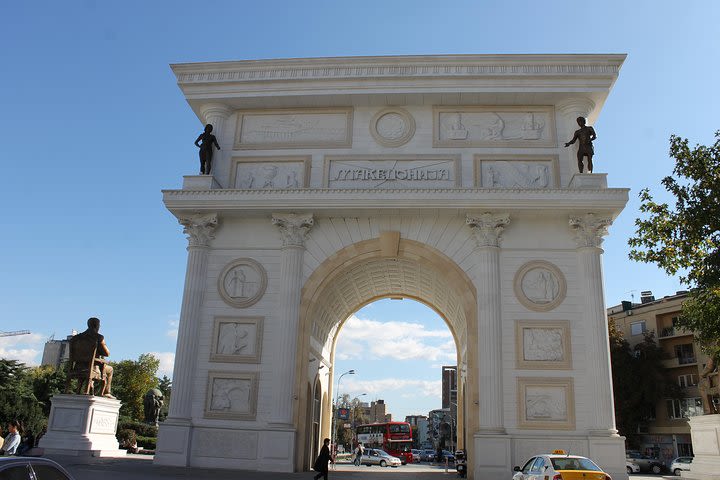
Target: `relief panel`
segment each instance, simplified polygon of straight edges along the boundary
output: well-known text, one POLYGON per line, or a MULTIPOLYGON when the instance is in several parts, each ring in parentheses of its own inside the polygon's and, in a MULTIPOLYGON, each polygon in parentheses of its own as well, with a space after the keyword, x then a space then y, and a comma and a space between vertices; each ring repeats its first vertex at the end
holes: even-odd
POLYGON ((539 260, 526 263, 517 272, 514 279, 514 289, 516 297, 528 309, 541 312, 549 311, 561 304, 565 297, 567 288, 565 277, 557 266, 545 261, 539 260))
POLYGON ((518 369, 571 369, 572 359, 569 321, 534 321, 518 320, 516 324, 516 363, 518 369))
POLYGON ((486 107, 434 107, 434 130, 433 147, 555 147, 556 143, 553 108, 548 106, 515 107, 511 106, 490 106, 486 107))
POLYGON ((255 190, 268 189, 283 189, 306 188, 308 182, 311 156, 301 157, 234 157, 232 162, 231 181, 234 188, 255 190))
POLYGON ((460 184, 459 157, 450 155, 442 156, 425 155, 371 156, 359 156, 325 157, 325 176, 324 185, 328 188, 351 189, 362 189, 369 188, 388 189, 457 188, 460 184))
POLYGON ((333 148, 350 147, 352 143, 352 108, 331 108, 327 109, 269 110, 249 111, 239 111, 234 148, 239 149, 313 148, 333 148))
POLYGON ((232 306, 240 308, 248 307, 256 303, 264 294, 267 284, 267 274, 264 268, 259 263, 252 259, 248 258, 240 258, 228 264, 224 269, 218 278, 218 289, 221 296, 226 303, 232 306))
POLYGON ((257 381, 257 373, 217 372, 212 370, 208 375, 208 381, 205 412, 205 418, 217 418, 241 420, 254 420, 256 415, 257 381))
POLYGON ((567 430, 575 428, 573 379, 565 377, 559 378, 546 377, 542 378, 517 378, 518 392, 518 428, 539 429, 554 429, 567 430))
POLYGON ((555 188, 559 185, 558 170, 557 166, 558 162, 557 157, 548 156, 498 155, 475 155, 475 180, 476 186, 486 188, 503 188, 540 189, 555 188))
POLYGON ((263 317, 215 317, 213 333, 213 344, 210 361, 217 362, 260 363, 261 354, 263 327, 263 317))
POLYGON ((224 458, 246 459, 253 460, 257 458, 258 432, 237 431, 220 429, 215 429, 197 428, 195 432, 195 437, 193 443, 195 447, 195 454, 201 457, 224 458))

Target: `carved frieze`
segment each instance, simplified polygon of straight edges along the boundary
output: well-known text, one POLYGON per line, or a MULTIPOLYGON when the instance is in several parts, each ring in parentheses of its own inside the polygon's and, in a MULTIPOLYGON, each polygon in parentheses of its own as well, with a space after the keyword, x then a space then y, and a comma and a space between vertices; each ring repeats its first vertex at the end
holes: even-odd
POLYGON ((325 186, 329 188, 350 189, 370 188, 385 189, 442 188, 456 188, 460 186, 460 178, 459 157, 450 155, 420 155, 372 156, 357 155, 357 156, 325 157, 325 186))
POLYGON ((433 146, 440 147, 556 147, 556 140, 553 108, 548 106, 529 106, 525 107, 503 106, 490 106, 486 107, 434 107, 434 131, 433 146))
POLYGON ((215 362, 260 363, 263 331, 263 317, 216 317, 214 324, 210 361, 215 362))
POLYGON ((234 188, 255 190, 270 189, 283 189, 306 188, 309 177, 310 161, 311 157, 306 156, 302 157, 233 157, 231 177, 234 182, 234 188))
POLYGON ((253 460, 257 458, 258 444, 258 432, 254 431, 240 431, 225 429, 195 428, 193 446, 194 454, 200 457, 206 457, 226 459, 228 458, 253 460))
POLYGON ((567 286, 565 277, 557 266, 545 261, 539 260, 526 263, 517 272, 514 279, 514 290, 517 298, 528 309, 542 312, 552 310, 562 303, 566 295, 567 286))
POLYGON ((232 306, 240 308, 248 307, 256 303, 264 294, 267 284, 267 274, 264 268, 255 260, 248 258, 240 258, 228 264, 224 269, 218 278, 218 290, 221 296, 226 303, 232 306))
POLYGON ((475 155, 475 170, 476 186, 487 188, 538 189, 556 188, 559 183, 557 164, 557 157, 522 155, 515 156, 509 155, 475 155))
POLYGON ((208 375, 208 380, 205 411, 205 418, 217 418, 241 420, 254 420, 256 415, 257 393, 258 384, 256 373, 250 372, 245 373, 210 371, 208 375))
POLYGON ((518 424, 519 428, 538 429, 547 429, 570 430, 575 428, 573 379, 568 377, 546 377, 542 378, 534 377, 521 378, 517 378, 518 392, 518 424))
POLYGON ((413 136, 415 132, 415 122, 413 117, 406 110, 395 107, 384 109, 375 114, 370 123, 370 132, 373 137, 380 145, 388 147, 397 147, 406 144, 413 136))
POLYGON ((516 324, 516 364, 519 369, 570 369, 572 360, 569 321, 531 321, 519 320, 516 324))
POLYGON ((318 148, 331 148, 350 147, 352 143, 352 108, 329 108, 323 109, 274 110, 239 111, 235 139, 235 149, 318 148))

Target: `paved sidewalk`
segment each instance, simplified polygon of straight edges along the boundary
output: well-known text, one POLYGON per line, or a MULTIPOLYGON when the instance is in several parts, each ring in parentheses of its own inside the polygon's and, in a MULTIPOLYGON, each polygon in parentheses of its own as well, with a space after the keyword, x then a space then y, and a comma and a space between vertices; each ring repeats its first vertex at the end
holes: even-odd
MULTIPOLYGON (((176 478, 181 479, 210 480, 312 480, 315 472, 285 473, 214 469, 189 468, 160 466, 152 464, 152 456, 138 455, 129 455, 123 458, 102 458, 49 455, 48 457, 63 465, 77 480, 147 480, 176 478)), ((366 480, 375 478, 385 480, 437 480, 457 478, 454 469, 445 474, 443 468, 426 465, 409 465, 397 468, 365 467, 356 467, 352 465, 339 464, 335 470, 330 469, 329 480, 366 480)))

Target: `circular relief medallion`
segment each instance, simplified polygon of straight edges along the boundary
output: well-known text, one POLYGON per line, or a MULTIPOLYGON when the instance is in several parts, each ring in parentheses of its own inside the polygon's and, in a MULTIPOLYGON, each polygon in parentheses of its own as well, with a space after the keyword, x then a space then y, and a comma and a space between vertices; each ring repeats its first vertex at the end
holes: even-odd
POLYGON ((233 261, 226 266, 218 279, 218 289, 224 301, 228 304, 235 307, 242 308, 248 307, 256 303, 263 295, 266 289, 267 283, 267 275, 265 269, 255 260, 248 258, 242 258, 233 261))
POLYGON ((415 123, 414 119, 408 112, 403 109, 397 108, 389 108, 382 110, 375 114, 370 125, 370 131, 375 140, 381 145, 389 147, 395 147, 403 145, 409 141, 413 136, 415 132, 415 123))
POLYGON ((565 299, 567 286, 564 276, 556 266, 546 261, 531 261, 522 266, 515 275, 514 284, 515 293, 519 301, 530 310, 539 311, 548 311, 557 307, 565 299))

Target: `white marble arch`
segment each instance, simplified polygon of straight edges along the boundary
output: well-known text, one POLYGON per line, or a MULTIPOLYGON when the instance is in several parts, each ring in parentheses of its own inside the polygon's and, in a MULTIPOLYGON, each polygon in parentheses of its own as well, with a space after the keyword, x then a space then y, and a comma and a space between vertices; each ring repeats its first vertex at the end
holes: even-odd
POLYGON ((607 187, 605 174, 578 174, 574 149, 561 146, 572 137, 578 115, 594 124, 619 72, 624 55, 451 55, 443 56, 296 59, 173 65, 179 85, 200 122, 213 123, 219 144, 211 175, 186 177, 182 189, 163 191, 163 201, 188 236, 188 255, 169 416, 160 428, 155 464, 279 472, 306 471, 320 440, 329 433, 335 338, 345 319, 366 303, 387 296, 414 298, 434 308, 446 321, 457 345, 463 412, 459 436, 470 457, 471 479, 505 480, 512 467, 551 444, 570 445, 598 460, 615 480, 625 479, 624 445, 615 428, 602 277, 602 239, 627 202, 627 189, 607 187), (256 355, 240 358, 249 347, 231 335, 218 358, 216 319, 257 318, 256 355), (538 329, 521 364, 516 322, 532 322, 538 329), (339 184, 329 183, 325 167, 336 159, 350 160, 339 184), (562 369, 556 356, 559 331, 564 341, 562 369), (249 281, 264 285, 248 293, 249 281))

